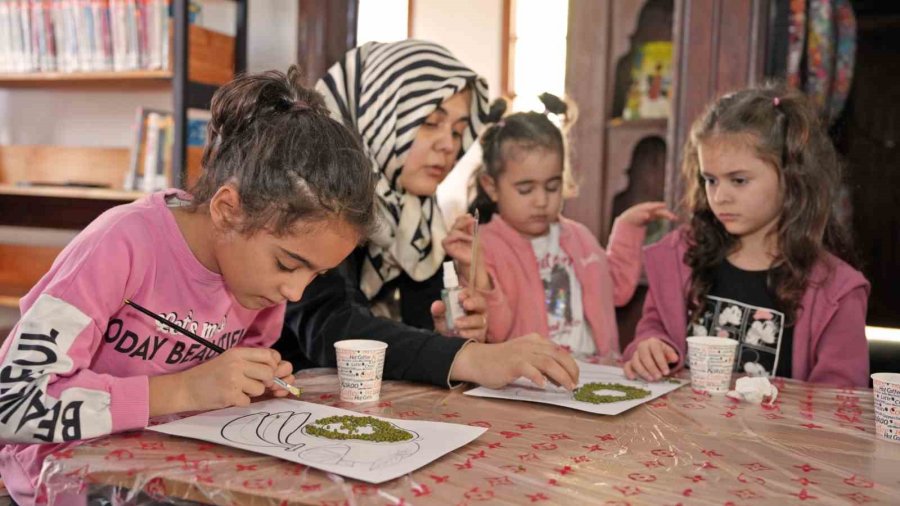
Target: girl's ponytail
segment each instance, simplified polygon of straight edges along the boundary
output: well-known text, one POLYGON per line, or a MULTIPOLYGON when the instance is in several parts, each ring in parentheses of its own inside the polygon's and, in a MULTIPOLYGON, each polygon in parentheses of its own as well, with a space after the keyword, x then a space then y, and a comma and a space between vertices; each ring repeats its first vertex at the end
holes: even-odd
POLYGON ((486 175, 495 179, 499 174, 500 167, 492 166, 491 160, 499 159, 499 153, 501 140, 500 135, 505 124, 502 119, 508 107, 506 100, 499 98, 492 103, 489 110, 487 121, 490 125, 482 134, 480 141, 482 152, 482 165, 473 173, 475 192, 475 197, 468 211, 473 214, 478 209, 480 223, 487 223, 497 211, 496 203, 492 200, 483 187, 481 181, 481 176, 486 175))

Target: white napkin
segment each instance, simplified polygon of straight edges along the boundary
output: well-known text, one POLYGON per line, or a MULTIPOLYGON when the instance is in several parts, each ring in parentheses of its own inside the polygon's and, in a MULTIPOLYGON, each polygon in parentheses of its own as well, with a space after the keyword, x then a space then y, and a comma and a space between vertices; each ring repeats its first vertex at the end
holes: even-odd
POLYGON ((778 396, 778 389, 769 382, 768 378, 764 377, 742 377, 737 380, 735 386, 735 390, 729 391, 726 395, 734 399, 743 400, 753 403, 761 403, 765 397, 769 397, 768 404, 773 404, 778 396))

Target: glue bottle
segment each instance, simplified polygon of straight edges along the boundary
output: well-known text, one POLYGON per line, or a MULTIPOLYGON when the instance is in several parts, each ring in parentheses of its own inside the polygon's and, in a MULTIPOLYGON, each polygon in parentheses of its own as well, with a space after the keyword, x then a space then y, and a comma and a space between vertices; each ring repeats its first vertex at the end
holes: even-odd
POLYGON ((459 282, 457 274, 455 270, 454 262, 448 261, 443 263, 443 282, 444 288, 441 292, 441 297, 446 309, 445 317, 448 329, 455 330, 455 320, 459 317, 464 316, 465 312, 459 299, 463 289, 459 286, 459 282))

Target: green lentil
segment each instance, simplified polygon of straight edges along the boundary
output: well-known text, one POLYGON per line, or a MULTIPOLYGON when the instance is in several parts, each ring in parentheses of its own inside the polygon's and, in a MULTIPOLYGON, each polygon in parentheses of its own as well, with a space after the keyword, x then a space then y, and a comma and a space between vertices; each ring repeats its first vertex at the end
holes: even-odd
POLYGON ((652 393, 648 390, 616 383, 587 383, 576 390, 574 394, 574 398, 579 401, 588 403, 599 404, 639 399, 649 396, 652 393), (597 395, 595 392, 601 390, 609 390, 623 392, 625 396, 611 395, 597 395))
POLYGON ((390 423, 370 416, 341 415, 322 418, 308 425, 305 430, 307 434, 334 440, 346 440, 351 439, 375 442, 398 442, 413 439, 413 434, 390 423), (357 433, 358 429, 365 426, 371 426, 374 430, 371 434, 357 433), (341 423, 340 430, 330 430, 326 428, 328 425, 341 423))

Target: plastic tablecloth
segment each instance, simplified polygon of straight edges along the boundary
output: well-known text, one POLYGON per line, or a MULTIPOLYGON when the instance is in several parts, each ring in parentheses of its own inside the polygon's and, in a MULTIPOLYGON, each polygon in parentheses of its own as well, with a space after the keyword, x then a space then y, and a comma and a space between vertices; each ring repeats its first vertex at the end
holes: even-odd
POLYGON ((774 406, 750 404, 694 391, 688 386, 613 418, 548 405, 467 397, 461 391, 401 382, 385 382, 379 402, 360 404, 340 403, 335 370, 317 370, 298 375, 305 400, 391 418, 429 420, 475 425, 490 429, 477 440, 402 478, 375 486, 273 458, 219 445, 143 431, 103 437, 56 453, 46 461, 39 494, 52 504, 77 496, 100 504, 151 504, 170 501, 177 504, 258 505, 312 504, 316 505, 523 504, 835 504, 894 503, 900 502, 900 445, 875 439, 872 392, 866 389, 834 389, 792 381, 774 380, 781 392, 774 406))

